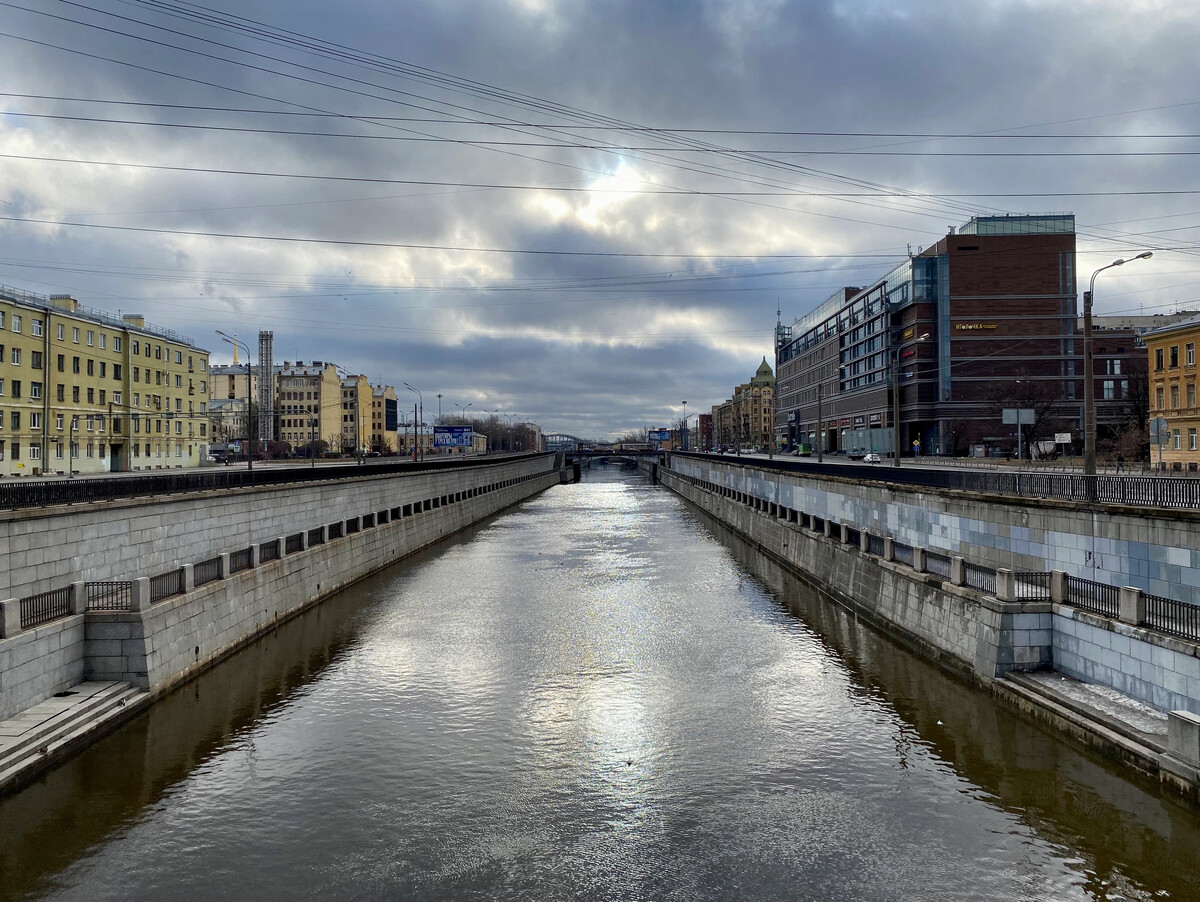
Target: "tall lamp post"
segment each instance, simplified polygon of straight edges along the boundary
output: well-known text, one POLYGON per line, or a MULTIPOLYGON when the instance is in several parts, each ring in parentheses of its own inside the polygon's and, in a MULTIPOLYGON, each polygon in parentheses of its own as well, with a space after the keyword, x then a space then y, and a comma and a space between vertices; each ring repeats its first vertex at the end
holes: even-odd
POLYGON ((424 449, 420 439, 420 428, 423 423, 423 396, 421 392, 410 385, 406 382, 402 384, 409 390, 417 394, 419 401, 419 413, 420 419, 415 421, 414 428, 417 435, 417 443, 420 447, 419 452, 419 459, 423 460, 424 454, 424 449))
MULTIPOLYGON (((1094 385, 1094 366, 1092 336, 1092 306, 1095 280, 1099 273, 1111 268, 1120 266, 1129 261, 1119 258, 1113 262, 1096 270, 1091 277, 1088 290, 1084 295, 1084 399, 1085 415, 1084 448, 1084 475, 1096 475, 1096 427, 1094 385)), ((1148 259, 1153 255, 1151 251, 1144 251, 1130 260, 1148 259)))
POLYGON ((683 427, 681 439, 682 449, 685 453, 689 450, 688 443, 689 435, 687 417, 687 400, 682 400, 683 412, 683 427))
MULTIPOLYGON (((891 348, 891 355, 893 382, 892 391, 893 399, 893 467, 900 468, 900 413, 899 390, 899 355, 902 347, 897 345, 891 348)), ((921 343, 927 341, 930 337, 930 333, 924 333, 913 343, 921 343)))
POLYGON ((248 451, 247 455, 248 471, 252 471, 254 448, 251 403, 252 396, 251 377, 251 352, 245 343, 228 335, 220 330, 215 330, 216 334, 222 337, 223 341, 243 350, 246 352, 247 409, 246 407, 247 437, 248 451))
POLYGON ((443 397, 443 393, 437 393, 438 405, 438 418, 437 422, 440 426, 442 418, 442 413, 441 400, 443 397))
POLYGON ((515 418, 520 415, 513 413, 515 414, 501 415, 508 420, 508 436, 507 449, 510 454, 513 450, 513 423, 515 418))

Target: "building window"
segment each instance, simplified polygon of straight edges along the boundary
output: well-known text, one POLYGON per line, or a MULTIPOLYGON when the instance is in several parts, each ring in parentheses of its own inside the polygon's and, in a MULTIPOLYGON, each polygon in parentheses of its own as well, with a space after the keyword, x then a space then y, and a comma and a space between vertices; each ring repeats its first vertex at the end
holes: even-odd
POLYGON ((115 352, 119 352, 122 350, 123 342, 121 336, 114 336, 113 349, 115 352))
POLYGON ((1179 364, 1178 346, 1171 346, 1169 350, 1169 364, 1170 368, 1177 368, 1179 364))
POLYGON ((1188 432, 1189 450, 1195 451, 1198 449, 1197 442, 1197 427, 1189 427, 1188 432))
POLYGON ((1190 383, 1186 386, 1187 398, 1187 406, 1193 409, 1196 405, 1196 388, 1195 383, 1190 383))
POLYGON ((64 428, 64 414, 56 414, 56 429, 60 431, 64 428))
POLYGON ((80 397, 80 387, 76 385, 77 386, 72 386, 72 403, 79 403, 80 397))
POLYGON ((11 318, 11 330, 15 333, 20 333, 22 330, 22 317, 14 313, 11 318))
POLYGON ((113 403, 116 405, 121 405, 123 401, 123 393, 119 391, 113 391, 113 403))
POLYGON ((73 356, 72 361, 72 374, 79 374, 81 366, 81 358, 77 356, 73 356))
POLYGON ((1157 387, 1155 391, 1156 407, 1159 410, 1164 409, 1164 389, 1161 387, 1157 387))
POLYGON ((137 356, 140 352, 140 342, 135 339, 132 343, 132 354, 137 356))
POLYGON ((64 444, 60 442, 56 444, 56 458, 60 460, 64 457, 64 444))
POLYGON ((12 365, 20 365, 21 359, 21 349, 16 347, 11 349, 11 361, 12 365))
POLYGON ((10 428, 14 431, 20 431, 20 425, 21 420, 19 411, 10 411, 10 428))
POLYGON ((39 351, 31 351, 31 367, 39 370, 43 368, 43 352, 39 351))
POLYGON ((42 397, 43 383, 39 382, 30 382, 30 395, 31 399, 39 399, 42 397))
POLYGON ((63 341, 65 337, 65 326, 62 324, 58 324, 56 332, 56 337, 58 341, 63 341))
POLYGON ((31 444, 29 448, 29 458, 32 460, 40 459, 41 455, 41 450, 39 445, 35 444, 31 444))
POLYGON ((65 372, 65 355, 59 354, 56 361, 57 367, 57 372, 65 372))
POLYGON ((10 393, 12 398, 17 399, 21 398, 21 381, 13 379, 10 383, 10 393))
POLYGON ((32 335, 38 337, 43 336, 43 320, 35 319, 31 321, 32 335))
POLYGON ((99 404, 103 406, 106 402, 106 390, 100 389, 98 394, 99 404))
POLYGON ((102 378, 106 377, 106 369, 107 369, 105 361, 99 361, 99 376, 102 378))
POLYGON ((105 333, 100 333, 99 338, 99 349, 106 349, 107 344, 106 337, 105 333))
POLYGON ((1173 450, 1181 450, 1181 433, 1179 429, 1174 429, 1172 432, 1173 446, 1173 450))
POLYGON ((178 366, 182 364, 182 353, 178 349, 175 353, 175 362, 178 366))
POLYGON ((58 384, 56 387, 56 400, 59 402, 63 402, 65 399, 65 386, 62 384, 58 384))
POLYGON ((79 343, 80 331, 78 327, 73 327, 72 332, 72 341, 77 344, 79 343))
POLYGON ((1162 371, 1164 367, 1164 351, 1161 347, 1155 350, 1155 367, 1156 371, 1162 371))
POLYGON ((1179 406, 1179 386, 1173 384, 1170 388, 1171 409, 1177 409, 1179 406))
POLYGON ((113 376, 114 380, 121 380, 122 376, 122 365, 114 362, 113 367, 113 376))
POLYGON ((94 375, 95 367, 95 361, 89 357, 86 362, 86 369, 87 375, 92 376, 94 375))
POLYGON ((87 393, 87 403, 91 404, 95 404, 95 391, 94 387, 89 387, 86 389, 87 393))
POLYGON ((133 382, 140 382, 140 368, 135 366, 132 371, 133 375, 133 382))
POLYGON ((1185 355, 1186 365, 1191 366, 1195 365, 1195 343, 1187 343, 1185 346, 1185 355))
POLYGON ((94 346, 95 334, 93 330, 87 330, 87 340, 86 342, 87 346, 94 346))
POLYGON ((42 430, 42 416, 41 412, 33 411, 30 414, 30 430, 42 430))

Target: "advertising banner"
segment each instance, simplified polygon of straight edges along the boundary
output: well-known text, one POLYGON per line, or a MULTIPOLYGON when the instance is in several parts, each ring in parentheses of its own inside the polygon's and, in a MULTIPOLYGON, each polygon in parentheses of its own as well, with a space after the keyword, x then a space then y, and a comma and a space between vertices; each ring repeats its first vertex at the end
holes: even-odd
POLYGON ((473 439, 473 429, 469 426, 435 426, 433 430, 434 436, 434 447, 445 448, 471 448, 473 439))
POLYGON ((671 436, 670 431, 668 430, 648 430, 648 441, 669 441, 671 436))

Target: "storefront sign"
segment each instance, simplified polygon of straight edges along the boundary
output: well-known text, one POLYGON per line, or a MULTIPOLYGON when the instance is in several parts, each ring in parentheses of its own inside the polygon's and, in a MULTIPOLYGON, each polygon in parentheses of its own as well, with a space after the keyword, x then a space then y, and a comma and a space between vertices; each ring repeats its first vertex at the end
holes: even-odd
POLYGON ((954 326, 955 331, 970 331, 993 330, 998 328, 998 324, 980 323, 956 323, 954 326))

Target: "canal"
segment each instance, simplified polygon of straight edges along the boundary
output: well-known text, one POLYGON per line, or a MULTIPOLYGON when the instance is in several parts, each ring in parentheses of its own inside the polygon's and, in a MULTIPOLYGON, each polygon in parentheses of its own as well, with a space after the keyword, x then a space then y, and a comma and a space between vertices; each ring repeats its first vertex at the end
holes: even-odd
POLYGON ((7 899, 643 899, 647 900, 1188 899, 1200 892, 1200 817, 1193 808, 993 704, 991 697, 896 646, 778 569, 667 491, 623 470, 600 470, 537 497, 314 608, 179 690, 23 792, 0 802, 0 896, 7 899))

